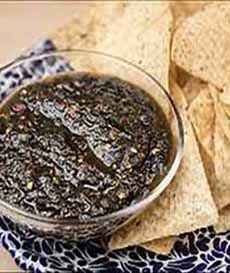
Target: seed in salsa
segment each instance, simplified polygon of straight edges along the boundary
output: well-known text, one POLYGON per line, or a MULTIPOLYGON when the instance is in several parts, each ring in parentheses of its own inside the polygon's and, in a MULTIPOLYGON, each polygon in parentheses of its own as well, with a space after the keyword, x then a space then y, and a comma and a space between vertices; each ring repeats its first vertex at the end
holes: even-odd
POLYGON ((108 214, 128 206, 143 198, 153 187, 168 169, 171 143, 171 132, 165 116, 158 103, 149 96, 139 87, 115 77, 106 75, 82 73, 63 74, 29 85, 18 90, 1 105, 0 112, 0 198, 5 201, 25 211, 41 216, 57 218, 66 218, 73 217, 81 219, 108 214))

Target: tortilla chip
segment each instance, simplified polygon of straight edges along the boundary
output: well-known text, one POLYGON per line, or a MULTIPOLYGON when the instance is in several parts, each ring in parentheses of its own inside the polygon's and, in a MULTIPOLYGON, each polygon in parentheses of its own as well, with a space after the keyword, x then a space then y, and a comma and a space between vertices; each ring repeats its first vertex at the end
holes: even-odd
POLYGON ((172 1, 171 4, 173 15, 175 20, 175 24, 176 26, 180 24, 185 18, 192 15, 201 9, 206 5, 211 3, 211 1, 172 1))
POLYGON ((176 241, 177 237, 170 237, 166 238, 163 238, 154 240, 150 242, 139 245, 141 246, 147 250, 154 251, 152 252, 163 254, 168 254, 170 252, 174 245, 176 241))
POLYGON ((220 2, 217 4, 215 3, 207 6, 202 10, 197 12, 193 16, 186 19, 176 30, 173 38, 172 49, 172 60, 178 65, 193 75, 211 83, 221 89, 229 85, 230 73, 230 50, 229 52, 230 44, 230 25, 229 21, 230 15, 230 2, 220 2))
POLYGON ((198 228, 214 224, 217 222, 217 210, 213 200, 211 194, 199 152, 195 136, 185 110, 187 105, 180 89, 175 84, 172 88, 174 100, 180 107, 184 125, 185 133, 185 140, 184 157, 181 165, 174 179, 165 192, 147 208, 144 212, 131 222, 116 232, 112 237, 110 244, 112 248, 118 248, 154 240, 154 239, 176 235, 182 233, 191 231, 198 228))
POLYGON ((223 106, 228 117, 230 117, 230 107, 227 105, 223 104, 223 106))
POLYGON ((228 83, 228 85, 224 87, 222 94, 220 95, 220 99, 223 103, 228 105, 229 108, 230 106, 230 86, 228 83))
POLYGON ((89 34, 92 32, 94 18, 93 18, 91 9, 89 12, 88 16, 83 16, 85 17, 80 18, 78 14, 74 16, 73 17, 70 22, 58 29, 48 37, 54 42, 54 43, 56 47, 60 50, 64 49, 83 48, 89 48, 94 46, 95 42, 93 38, 95 38, 89 34))
POLYGON ((91 49, 96 47, 97 42, 104 38, 107 32, 106 30, 109 25, 121 16, 125 7, 125 2, 114 2, 108 3, 101 2, 97 3, 91 4, 88 10, 88 14, 84 16, 80 16, 77 14, 73 17, 71 21, 50 35, 50 39, 54 42, 58 49, 73 49, 78 48, 87 49, 91 49))
POLYGON ((138 65, 158 79, 164 87, 168 88, 168 80, 170 43, 172 24, 172 17, 168 3, 156 1, 154 4, 146 1, 142 2, 135 2, 129 1, 122 17, 108 28, 108 34, 102 43, 98 43, 97 49, 113 55, 118 56, 130 61, 135 64, 138 65))
POLYGON ((173 12, 173 13, 176 17, 181 16, 187 17, 192 15, 204 7, 204 6, 209 4, 213 2, 214 1, 209 1, 203 0, 205 1, 172 1, 171 4, 173 12))
POLYGON ((186 100, 189 106, 193 101, 195 99, 196 99, 200 92, 202 90, 207 87, 207 83, 184 72, 183 74, 186 74, 187 77, 186 82, 183 87, 183 92, 186 98, 186 100))
MULTIPOLYGON (((203 83, 198 80, 194 78, 194 88, 199 91, 198 96, 193 100, 188 109, 188 114, 198 141, 201 156, 205 169, 206 174, 208 179, 213 197, 218 208, 221 208, 226 205, 226 198, 222 199, 221 196, 225 196, 225 185, 222 189, 222 181, 218 181, 215 173, 214 158, 214 140, 215 118, 215 107, 213 99, 210 88, 207 84, 203 83)), ((192 80, 190 84, 192 89, 192 80)), ((187 93, 187 90, 184 92, 187 93)))
POLYGON ((220 184, 221 181, 221 195, 219 195, 219 199, 221 199, 221 202, 226 205, 230 203, 230 141, 226 135, 222 127, 221 126, 220 117, 217 111, 216 116, 216 123, 214 139, 215 153, 214 159, 215 169, 216 176, 220 184))
POLYGON ((228 206, 224 208, 220 211, 220 216, 218 222, 214 227, 215 231, 219 233, 221 232, 230 231, 230 206, 228 206))
POLYGON ((209 155, 213 157, 214 151, 214 137, 215 115, 215 108, 213 98, 211 94, 210 90, 207 84, 203 84, 196 80, 193 88, 191 81, 189 84, 190 87, 187 86, 184 91, 184 93, 195 92, 199 92, 198 96, 193 100, 189 107, 188 111, 189 117, 195 130, 196 135, 199 141, 209 155), (194 92, 192 88, 196 89, 194 92), (189 92, 188 90, 189 87, 189 92))
POLYGON ((226 136, 230 141, 230 118, 229 116, 226 108, 227 108, 219 99, 218 102, 216 105, 216 110, 218 114, 219 118, 219 121, 222 128, 226 136))
POLYGON ((230 204, 230 182, 228 178, 230 175, 230 165, 225 162, 229 157, 227 157, 228 153, 230 156, 230 147, 228 144, 226 134, 226 123, 227 115, 222 104, 219 99, 219 91, 213 86, 206 84, 202 84, 201 86, 199 95, 193 100, 188 110, 189 117, 193 126, 199 145, 201 155, 205 168, 206 173, 216 205, 220 209, 230 204))

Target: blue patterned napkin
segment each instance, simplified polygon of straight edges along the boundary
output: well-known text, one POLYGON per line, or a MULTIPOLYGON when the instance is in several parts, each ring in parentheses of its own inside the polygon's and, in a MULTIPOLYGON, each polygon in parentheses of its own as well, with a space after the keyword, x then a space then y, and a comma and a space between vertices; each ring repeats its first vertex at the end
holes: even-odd
MULTIPOLYGON (((84 243, 75 241, 60 240, 49 236, 43 237, 31 231, 26 231, 19 227, 4 216, 0 216, 0 243, 12 256, 17 264, 22 270, 34 273, 75 273, 161 273, 230 273, 230 232, 220 234, 216 234, 213 228, 204 228, 191 233, 181 235, 178 239, 169 255, 160 255, 146 250, 139 246, 129 247, 121 250, 109 251, 104 241, 89 241, 84 243)), ((21 65, 12 71, 6 73, 0 72, 0 100, 9 94, 15 87, 28 79, 32 78, 36 79, 42 76, 58 72, 72 70, 67 61, 61 58, 52 59, 46 58, 27 67, 21 65)), ((55 48, 51 41, 45 40, 23 55, 24 56, 39 54, 55 50, 55 48)))

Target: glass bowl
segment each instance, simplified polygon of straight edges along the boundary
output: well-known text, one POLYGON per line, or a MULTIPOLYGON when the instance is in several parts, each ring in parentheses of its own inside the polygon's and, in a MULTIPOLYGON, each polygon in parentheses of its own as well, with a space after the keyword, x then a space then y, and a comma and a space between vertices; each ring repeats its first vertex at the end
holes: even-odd
POLYGON ((65 72, 94 72, 113 75, 137 85, 141 87, 151 96, 157 101, 166 115, 170 125, 172 133, 173 143, 171 153, 171 162, 168 171, 145 198, 129 206, 110 214, 98 217, 92 217, 86 220, 70 219, 56 219, 48 218, 26 212, 1 200, 0 201, 0 214, 4 215, 19 224, 36 232, 72 238, 79 240, 85 240, 90 238, 94 238, 110 234, 135 217, 140 213, 162 193, 172 180, 179 166, 182 157, 183 143, 183 129, 182 122, 177 109, 172 99, 165 89, 154 77, 135 65, 119 58, 95 51, 79 50, 70 50, 66 51, 57 51, 39 55, 18 59, 14 62, 5 66, 0 69, 0 100, 4 102, 8 95, 13 93, 19 88, 45 78, 49 75, 54 75, 65 72))

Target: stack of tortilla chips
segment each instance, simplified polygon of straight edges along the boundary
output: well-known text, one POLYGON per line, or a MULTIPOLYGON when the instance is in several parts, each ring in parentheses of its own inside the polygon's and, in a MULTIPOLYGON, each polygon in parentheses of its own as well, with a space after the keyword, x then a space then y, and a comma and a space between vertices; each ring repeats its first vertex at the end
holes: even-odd
POLYGON ((173 181, 164 193, 155 201, 138 217, 112 235, 110 244, 111 248, 119 248, 138 244, 150 249, 160 252, 168 252, 172 247, 177 235, 203 227, 214 225, 217 231, 222 231, 230 229, 230 211, 230 3, 205 1, 194 2, 178 1, 174 2, 158 1, 151 2, 143 1, 136 2, 129 1, 125 2, 105 2, 90 4, 87 17, 75 16, 70 23, 53 33, 50 37, 59 49, 75 48, 94 49, 122 57, 138 65, 156 77, 171 94, 179 108, 183 121, 185 133, 185 139, 184 156, 180 167, 173 181))

